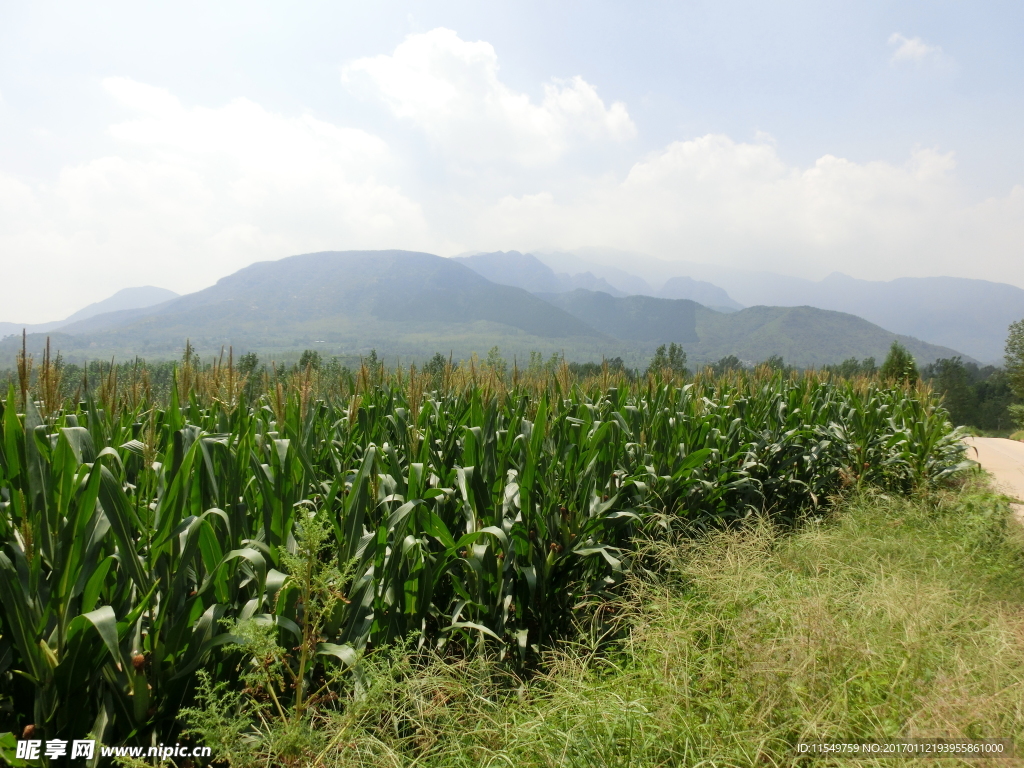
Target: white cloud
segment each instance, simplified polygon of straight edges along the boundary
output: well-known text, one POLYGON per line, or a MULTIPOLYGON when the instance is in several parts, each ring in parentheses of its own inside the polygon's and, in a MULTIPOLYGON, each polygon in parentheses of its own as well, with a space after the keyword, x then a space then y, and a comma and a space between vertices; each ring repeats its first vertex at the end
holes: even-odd
POLYGON ((46 182, 31 182, 0 171, 0 243, 6 282, 27 288, 5 293, 1 319, 31 322, 59 318, 120 288, 149 283, 182 291, 199 289, 251 262, 320 249, 407 248, 446 254, 472 249, 610 247, 673 259, 703 261, 817 277, 835 270, 879 280, 907 275, 958 275, 1024 284, 1024 186, 983 202, 973 201, 958 181, 953 153, 916 148, 904 163, 862 162, 827 155, 805 168, 786 162, 767 133, 748 144, 717 134, 673 142, 636 160, 627 172, 615 172, 609 148, 636 133, 624 104, 604 104, 593 86, 579 78, 548 83, 538 102, 499 81, 497 57, 489 43, 461 41, 454 32, 438 30, 408 38, 391 55, 359 60, 346 70, 346 80, 385 100, 399 121, 431 137, 446 164, 439 182, 424 185, 419 164, 404 158, 377 135, 303 114, 281 115, 243 98, 213 108, 188 105, 166 90, 118 77, 104 81, 105 89, 130 115, 108 128, 115 147, 109 154, 69 166, 46 182), (567 153, 588 145, 587 165, 556 162, 567 153))
POLYGON ((0 174, 0 251, 16 256, 5 277, 32 281, 43 275, 60 277, 49 281, 47 303, 25 297, 5 297, 4 319, 31 322, 58 318, 123 286, 150 283, 182 291, 196 290, 253 261, 320 249, 375 247, 444 247, 444 242, 431 239, 420 205, 406 196, 394 180, 398 175, 389 149, 382 140, 364 132, 319 121, 307 115, 286 118, 241 98, 219 108, 186 107, 165 90, 115 77, 103 83, 110 94, 137 116, 109 127, 120 148, 116 154, 65 168, 51 183, 32 185, 0 174))
POLYGON ((457 162, 510 162, 533 167, 556 160, 578 142, 622 141, 634 137, 637 132, 624 104, 617 102, 607 107, 593 86, 578 76, 565 80, 555 80, 545 85, 542 103, 534 104, 528 95, 511 89, 498 78, 498 58, 490 43, 463 41, 454 31, 438 28, 426 33, 408 36, 392 54, 360 59, 345 67, 342 77, 346 85, 382 99, 398 117, 410 121, 426 133, 441 151, 457 162))
POLYGON ((1024 188, 1015 188, 1009 196, 972 205, 956 182, 953 155, 918 148, 902 166, 881 162, 858 163, 832 156, 824 156, 809 168, 786 165, 771 145, 739 143, 718 134, 692 140, 676 142, 636 163, 624 179, 605 178, 577 185, 575 195, 534 194, 503 199, 478 215, 475 245, 481 249, 520 247, 569 249, 596 245, 643 252, 669 259, 715 263, 818 277, 835 270, 867 278, 888 279, 906 275, 954 275, 978 277, 1024 285, 1024 260, 1020 259, 1020 243, 1024 241, 1024 188))
POLYGON ((926 44, 920 37, 908 38, 899 33, 894 33, 888 38, 889 45, 895 48, 890 60, 891 63, 912 62, 919 63, 931 58, 940 57, 942 52, 940 47, 926 44))

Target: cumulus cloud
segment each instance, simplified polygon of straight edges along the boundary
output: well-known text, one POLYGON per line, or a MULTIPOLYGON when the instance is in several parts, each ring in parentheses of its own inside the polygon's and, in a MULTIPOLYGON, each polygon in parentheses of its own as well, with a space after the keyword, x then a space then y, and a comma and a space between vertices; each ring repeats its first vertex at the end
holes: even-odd
POLYGON ((624 141, 636 135, 636 129, 624 104, 618 101, 607 107, 593 86, 578 76, 545 84, 542 102, 535 104, 527 94, 514 91, 499 80, 497 55, 491 43, 463 41, 453 30, 438 28, 426 33, 409 36, 390 54, 356 60, 343 70, 343 81, 354 89, 383 100, 397 117, 407 120, 419 128, 449 157, 474 163, 501 161, 534 167, 559 158, 576 142, 624 141))
POLYGON ((20 255, 12 269, 27 281, 42 274, 64 277, 48 285, 49 307, 26 299, 22 307, 5 307, 6 320, 34 321, 58 318, 121 287, 149 283, 184 291, 198 289, 251 262, 304 251, 345 247, 444 247, 443 241, 432 240, 420 205, 402 192, 391 151, 382 139, 356 129, 336 126, 305 115, 291 117, 275 114, 243 98, 217 108, 187 107, 166 90, 121 78, 104 81, 106 91, 133 115, 108 129, 120 147, 117 153, 65 168, 50 183, 32 185, 0 174, 0 251, 20 255))
POLYGON ((442 181, 424 185, 419 166, 373 133, 301 114, 282 115, 244 98, 210 108, 186 104, 167 90, 119 77, 104 81, 106 92, 127 114, 108 129, 114 147, 108 154, 66 167, 46 181, 28 181, 0 171, 0 252, 6 254, 4 280, 27 288, 6 294, 1 320, 39 321, 56 319, 128 285, 155 284, 181 291, 196 290, 254 261, 322 249, 407 248, 447 254, 470 250, 608 247, 658 256, 819 277, 836 270, 868 278, 950 274, 1024 284, 1024 186, 988 200, 972 200, 958 181, 954 154, 930 148, 915 148, 904 163, 858 162, 826 154, 808 167, 784 161, 767 133, 748 144, 718 133, 670 142, 619 172, 605 151, 636 134, 625 105, 602 102, 595 88, 581 78, 548 82, 539 101, 509 88, 499 80, 497 57, 489 43, 464 41, 448 29, 409 37, 390 55, 357 60, 344 71, 349 84, 384 100, 399 122, 433 140, 446 166, 474 172, 442 174, 442 181), (565 155, 584 145, 594 148, 585 165, 561 162, 565 155), (475 177, 497 179, 491 186, 478 184, 475 177))
POLYGON ((889 61, 895 64, 905 62, 919 63, 931 58, 940 57, 942 52, 940 47, 926 44, 920 37, 908 38, 899 33, 893 33, 888 40, 890 46, 895 49, 889 61))
POLYGON ((592 244, 645 252, 671 260, 708 262, 819 277, 837 269, 861 277, 885 279, 908 275, 956 274, 1024 284, 1024 265, 1018 254, 1024 238, 1024 189, 1016 187, 1008 197, 971 204, 956 181, 953 155, 926 148, 916 149, 905 164, 861 163, 826 155, 806 169, 785 164, 772 145, 742 143, 717 134, 691 140, 675 142, 635 164, 623 180, 606 178, 580 187, 577 195, 559 197, 544 193, 504 198, 480 215, 476 234, 481 248, 506 247, 512 243, 568 249, 592 244))
POLYGON ((336 126, 305 115, 289 118, 269 113, 260 106, 246 99, 237 99, 220 108, 184 108, 175 97, 165 90, 122 78, 108 78, 103 85, 115 100, 137 113, 139 117, 111 126, 110 131, 116 138, 139 145, 169 150, 181 156, 209 158, 215 156, 231 161, 237 169, 250 173, 307 177, 326 162, 348 179, 371 175, 391 163, 390 149, 382 139, 360 130, 336 126))

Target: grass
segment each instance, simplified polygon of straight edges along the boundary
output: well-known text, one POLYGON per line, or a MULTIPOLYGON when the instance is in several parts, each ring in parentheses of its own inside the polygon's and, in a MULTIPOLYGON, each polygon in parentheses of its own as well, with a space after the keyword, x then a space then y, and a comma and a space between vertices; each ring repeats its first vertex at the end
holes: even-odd
MULTIPOLYGON (((604 634, 583 631, 584 640, 551 653, 541 675, 519 682, 485 659, 445 660, 424 666, 399 649, 368 658, 363 688, 335 710, 315 714, 297 731, 260 736, 213 696, 190 716, 198 738, 225 756, 230 743, 235 764, 346 766, 541 766, 800 765, 792 746, 798 741, 931 737, 1012 738, 1024 750, 1024 533, 1009 521, 1009 506, 977 481, 960 488, 899 499, 873 490, 849 497, 825 520, 809 520, 794 534, 757 519, 741 529, 672 544, 651 544, 642 576, 634 576, 623 599, 605 609, 604 634)), ((850 764, 841 760, 813 759, 815 765, 850 764)))
POLYGON ((985 437, 1004 438, 1016 440, 1020 440, 1024 439, 1024 430, 1018 430, 1014 428, 996 429, 983 429, 967 425, 961 427, 964 433, 977 437, 985 437))

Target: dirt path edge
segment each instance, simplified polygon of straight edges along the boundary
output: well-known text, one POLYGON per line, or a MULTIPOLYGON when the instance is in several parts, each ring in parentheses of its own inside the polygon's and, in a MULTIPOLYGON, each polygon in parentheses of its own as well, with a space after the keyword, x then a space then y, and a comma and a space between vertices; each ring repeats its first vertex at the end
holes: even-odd
POLYGON ((1016 501, 1012 506, 1017 519, 1024 525, 1024 442, 1002 438, 968 437, 963 440, 968 447, 967 457, 978 462, 992 477, 994 487, 1016 501))

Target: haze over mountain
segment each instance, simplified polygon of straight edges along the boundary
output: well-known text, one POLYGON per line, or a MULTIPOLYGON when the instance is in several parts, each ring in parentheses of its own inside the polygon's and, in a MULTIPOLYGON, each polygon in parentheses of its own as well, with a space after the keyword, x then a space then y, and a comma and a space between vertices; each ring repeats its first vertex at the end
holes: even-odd
POLYGON ((667 280, 660 290, 656 290, 644 279, 620 269, 603 265, 593 265, 570 254, 546 254, 540 258, 533 254, 523 254, 517 251, 499 252, 453 257, 493 282, 520 287, 535 293, 560 293, 582 288, 606 293, 613 296, 644 295, 676 299, 688 299, 712 308, 727 311, 738 309, 744 306, 733 300, 723 289, 710 283, 686 277, 673 277, 667 280), (564 270, 556 273, 552 265, 564 270))
MULTIPOLYGON (((820 366, 852 357, 882 357, 897 335, 851 315, 809 308, 756 307, 724 314, 689 300, 617 295, 579 288, 569 292, 533 294, 523 288, 493 283, 457 260, 408 251, 351 251, 311 253, 252 265, 222 279, 209 288, 147 308, 125 309, 92 316, 64 326, 53 333, 53 344, 69 359, 141 356, 150 359, 178 357, 187 337, 202 355, 217 354, 222 346, 287 357, 309 347, 328 355, 362 355, 373 349, 409 360, 424 359, 436 351, 451 352, 459 359, 498 345, 507 356, 526 356, 532 350, 564 353, 569 360, 599 360, 603 357, 622 357, 630 366, 643 367, 658 343, 680 342, 697 364, 733 354, 752 364, 778 354, 797 366, 820 366)), ((899 337, 921 363, 957 354, 954 350, 899 337)), ((0 343, 0 359, 10 365, 21 338, 9 338, 0 343)), ((38 352, 45 343, 45 333, 29 336, 30 350, 38 352)), ((532 265, 521 253, 511 258, 532 265)))
POLYGON ((581 288, 596 291, 601 291, 617 296, 626 296, 624 292, 589 271, 575 274, 556 273, 548 266, 531 254, 523 254, 517 251, 504 252, 484 253, 454 257, 453 260, 463 264, 492 282, 519 287, 534 293, 558 293, 581 288))
MULTIPOLYGON (((160 285, 191 293, 255 261, 323 249, 326 242, 364 250, 398 247, 444 255, 505 250, 586 253, 586 245, 817 279, 836 271, 875 281, 923 274, 980 278, 1024 287, 1024 141, 1024 54, 1019 3, 706 3, 613 3, 480 3, 261 4, 257 14, 245 3, 120 3, 131 11, 97 12, 92 4, 0 3, 0 252, 4 284, 0 321, 43 323, 107 296, 122 285, 160 285)), ((659 292, 669 277, 688 277, 724 288, 739 304, 751 303, 714 279, 675 271, 650 284, 659 292)), ((629 296, 646 293, 594 273, 629 296)), ((589 269, 552 267, 572 277, 589 269)), ((637 273, 632 257, 616 266, 637 273)), ((674 294, 717 306, 706 296, 674 294)))
MULTIPOLYGON (((149 309, 131 309, 95 316, 61 327, 59 344, 66 357, 140 355, 152 358, 178 356, 186 338, 201 352, 214 353, 223 346, 284 352, 314 347, 330 352, 361 354, 375 348, 406 356, 420 356, 424 349, 487 350, 494 339, 517 339, 550 352, 562 346, 587 348, 590 353, 609 338, 523 289, 492 283, 458 262, 428 254, 403 251, 349 251, 306 254, 273 261, 255 263, 219 280, 215 285, 149 309)), ((20 340, 8 339, 5 343, 12 350, 20 340)))
POLYGON ((537 252, 537 259, 554 268, 584 270, 603 278, 620 290, 629 285, 632 292, 652 296, 691 298, 707 306, 716 306, 709 293, 675 294, 668 288, 682 277, 723 291, 736 306, 810 306, 853 314, 895 332, 958 350, 985 363, 1001 364, 1009 324, 1024 317, 1024 290, 1006 283, 955 277, 906 277, 884 282, 857 279, 837 272, 818 282, 766 271, 747 271, 698 262, 661 260, 641 254, 601 248, 585 248, 571 254, 537 252))
POLYGON ((699 342, 695 321, 696 311, 704 308, 692 301, 663 299, 637 295, 625 297, 614 297, 606 293, 578 289, 571 292, 555 294, 542 294, 545 299, 605 334, 626 341, 647 342, 651 344, 665 344, 673 342, 685 344, 699 342))
POLYGON ((11 322, 0 322, 0 338, 14 334, 21 334, 23 329, 30 333, 44 332, 105 313, 151 307, 180 296, 173 291, 153 286, 141 286, 122 289, 106 299, 89 305, 75 312, 63 320, 34 324, 22 324, 11 322))
POLYGON ((696 276, 715 281, 745 305, 768 304, 782 306, 807 305, 850 313, 897 332, 958 349, 982 361, 1001 364, 1009 324, 1024 317, 1024 290, 1009 284, 957 277, 907 277, 884 282, 861 280, 836 272, 820 281, 811 281, 769 273, 746 273, 702 265, 689 270, 696 276))
MULTIPOLYGON (((950 348, 932 344, 910 336, 893 333, 855 315, 810 307, 777 307, 753 306, 728 315, 701 308, 696 313, 696 331, 700 341, 687 351, 697 359, 711 360, 720 359, 719 351, 727 349, 742 360, 763 360, 772 355, 780 355, 786 362, 802 367, 820 367, 848 359, 873 357, 880 364, 887 354, 893 341, 898 341, 922 364, 962 354, 950 348)), ((975 362, 968 356, 964 356, 965 362, 975 362)))
POLYGON ((760 362, 775 354, 797 367, 820 367, 853 357, 883 360, 894 340, 903 344, 918 361, 928 362, 957 355, 956 351, 890 332, 861 318, 847 314, 810 307, 751 307, 736 312, 722 313, 688 300, 676 300, 642 296, 620 298, 583 290, 547 295, 547 299, 579 319, 618 339, 647 342, 651 344, 682 343, 691 359, 698 364, 717 360, 727 355, 735 355, 747 363, 760 362))

